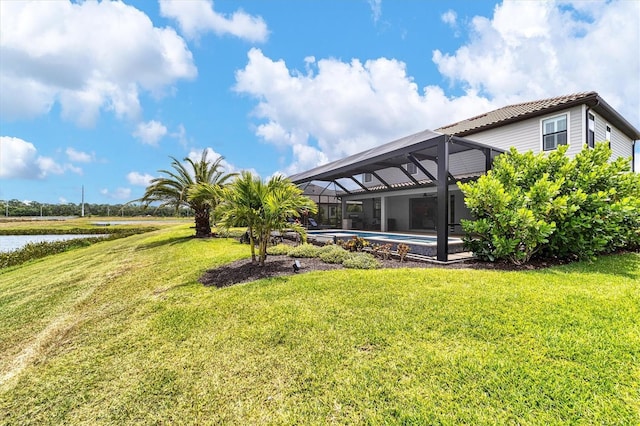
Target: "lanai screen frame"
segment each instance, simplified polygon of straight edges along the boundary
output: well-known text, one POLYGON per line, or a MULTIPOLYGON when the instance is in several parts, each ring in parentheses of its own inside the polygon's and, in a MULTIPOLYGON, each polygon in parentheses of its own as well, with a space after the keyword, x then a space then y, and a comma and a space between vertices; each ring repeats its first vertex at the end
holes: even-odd
POLYGON ((393 192, 394 188, 379 177, 377 171, 390 168, 398 168, 404 170, 402 166, 411 161, 431 179, 425 182, 419 182, 407 174, 408 179, 413 181, 394 190, 437 186, 438 215, 436 231, 437 237, 437 261, 448 262, 449 218, 449 185, 459 181, 450 174, 449 159, 451 154, 472 150, 480 151, 485 158, 485 172, 489 170, 495 157, 505 151, 501 149, 464 138, 439 133, 429 130, 420 132, 341 159, 288 177, 293 183, 299 185, 316 181, 333 183, 342 188, 347 195, 352 193, 336 181, 340 179, 349 178, 357 182, 355 177, 364 173, 370 173, 378 178, 384 187, 382 191, 393 192), (434 176, 418 163, 422 160, 431 160, 436 164, 438 173, 434 176))

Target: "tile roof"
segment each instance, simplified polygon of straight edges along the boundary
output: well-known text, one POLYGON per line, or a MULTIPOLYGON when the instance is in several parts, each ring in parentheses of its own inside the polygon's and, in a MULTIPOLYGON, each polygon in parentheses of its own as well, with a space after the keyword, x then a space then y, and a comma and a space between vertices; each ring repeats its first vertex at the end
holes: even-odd
POLYGON ((598 97, 597 92, 585 92, 510 105, 452 124, 446 125, 435 130, 443 134, 462 136, 475 133, 486 128, 495 127, 534 116, 546 113, 556 109, 564 108, 576 104, 580 104, 598 97))

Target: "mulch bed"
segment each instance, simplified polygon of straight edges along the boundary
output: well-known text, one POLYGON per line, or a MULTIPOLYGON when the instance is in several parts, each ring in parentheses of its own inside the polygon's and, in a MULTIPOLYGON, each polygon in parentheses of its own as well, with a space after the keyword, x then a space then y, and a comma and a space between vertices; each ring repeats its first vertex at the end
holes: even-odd
MULTIPOLYGON (((298 259, 301 266, 300 271, 294 272, 293 265, 294 259, 286 255, 268 255, 264 266, 251 262, 251 258, 236 261, 217 268, 208 270, 200 277, 199 281, 206 286, 214 286, 220 288, 242 283, 254 281, 260 279, 286 276, 313 271, 343 269, 343 265, 326 263, 318 258, 308 258, 298 259)), ((432 268, 465 269, 514 270, 525 270, 545 268, 566 262, 541 261, 522 266, 518 266, 505 262, 492 263, 475 260, 444 265, 412 260, 401 262, 397 259, 379 259, 384 268, 432 268)))
MULTIPOLYGON (((256 263, 252 263, 250 258, 233 262, 214 269, 208 270, 199 278, 199 282, 206 286, 214 286, 220 288, 242 283, 249 282, 264 278, 280 277, 313 271, 344 269, 341 264, 328 264, 317 258, 306 258, 298 259, 301 266, 299 271, 295 272, 293 267, 294 259, 286 255, 268 255, 264 266, 260 266, 256 263)), ((401 263, 397 257, 389 259, 378 259, 382 264, 382 268, 430 268, 494 270, 509 271, 518 271, 542 269, 564 264, 571 263, 569 259, 534 259, 527 264, 518 266, 506 261, 488 262, 472 259, 466 261, 444 265, 428 262, 409 260, 401 263)), ((284 244, 294 244, 286 239, 284 244)), ((625 253, 627 250, 622 250, 617 253, 625 253)))

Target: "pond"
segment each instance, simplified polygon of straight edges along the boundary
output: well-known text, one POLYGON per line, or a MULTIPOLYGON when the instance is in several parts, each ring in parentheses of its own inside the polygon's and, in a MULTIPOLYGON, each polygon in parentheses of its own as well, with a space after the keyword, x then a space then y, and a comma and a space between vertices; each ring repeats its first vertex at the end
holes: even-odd
POLYGON ((48 242, 52 242, 95 237, 103 237, 108 234, 64 234, 62 235, 0 235, 0 252, 7 252, 20 249, 29 243, 48 242))

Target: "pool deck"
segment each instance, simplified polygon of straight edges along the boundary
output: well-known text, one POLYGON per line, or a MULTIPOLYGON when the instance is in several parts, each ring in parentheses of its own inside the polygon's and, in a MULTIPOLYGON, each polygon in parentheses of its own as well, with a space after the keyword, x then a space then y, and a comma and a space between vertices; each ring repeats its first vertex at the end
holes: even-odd
MULTIPOLYGON (((375 244, 392 244, 391 250, 396 252, 398 244, 403 243, 409 245, 410 249, 409 253, 410 257, 415 257, 425 261, 447 264, 455 262, 459 262, 471 259, 473 255, 465 250, 463 246, 463 242, 460 238, 452 237, 449 238, 449 262, 439 262, 435 260, 437 253, 437 244, 435 240, 435 235, 412 233, 386 233, 377 231, 371 232, 371 236, 362 236, 365 240, 375 244), (393 238, 395 235, 402 238, 393 238)), ((368 231, 336 229, 335 230, 315 231, 310 231, 307 237, 308 240, 317 244, 325 244, 329 242, 347 241, 357 235, 366 233, 368 231)))

